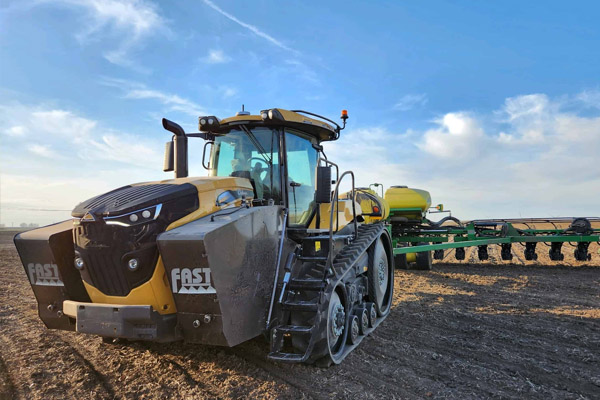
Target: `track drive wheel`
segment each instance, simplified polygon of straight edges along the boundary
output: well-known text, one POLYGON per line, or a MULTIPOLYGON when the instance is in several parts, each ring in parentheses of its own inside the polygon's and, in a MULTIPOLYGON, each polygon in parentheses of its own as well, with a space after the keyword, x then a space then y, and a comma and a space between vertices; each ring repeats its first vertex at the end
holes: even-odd
POLYGON ((383 317, 389 313, 392 301, 394 273, 391 263, 388 262, 388 257, 381 236, 369 250, 369 266, 368 271, 369 293, 370 301, 373 301, 378 317, 383 317))
MULTIPOLYGON (((432 268, 432 253, 431 251, 428 251, 424 252, 420 252, 416 253, 416 264, 414 269, 419 270, 431 270, 432 268)), ((426 245, 429 243, 417 243, 418 246, 422 245, 426 245)))

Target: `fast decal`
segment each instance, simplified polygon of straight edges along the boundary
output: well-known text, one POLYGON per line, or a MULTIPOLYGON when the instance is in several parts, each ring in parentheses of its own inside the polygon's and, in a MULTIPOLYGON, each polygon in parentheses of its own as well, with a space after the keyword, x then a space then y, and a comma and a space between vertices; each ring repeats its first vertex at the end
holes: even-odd
POLYGON ((171 271, 172 292, 178 294, 213 294, 217 292, 212 285, 211 278, 211 272, 210 268, 196 268, 192 269, 188 268, 176 268, 171 271))
POLYGON ((64 286, 64 285, 60 278, 57 265, 49 263, 44 264, 38 263, 29 263, 27 267, 29 278, 32 285, 49 286, 64 286))

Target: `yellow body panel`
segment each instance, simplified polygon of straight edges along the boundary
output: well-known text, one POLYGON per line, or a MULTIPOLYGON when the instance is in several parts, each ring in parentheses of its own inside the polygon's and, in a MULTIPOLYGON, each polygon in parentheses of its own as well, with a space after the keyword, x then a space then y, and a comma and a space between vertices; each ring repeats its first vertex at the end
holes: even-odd
MULTIPOLYGON (((384 220, 389 216, 390 210, 389 204, 372 189, 361 188, 360 190, 355 191, 357 202, 360 206, 364 221, 366 224, 375 223, 384 220), (379 207, 380 209, 381 216, 372 216, 366 214, 374 213, 374 207, 379 207), (361 196, 361 192, 365 192, 374 197, 376 201, 370 198, 363 193, 361 196)), ((342 198, 351 198, 351 192, 346 192, 339 197, 342 198)))
MULTIPOLYGON (((243 189, 252 192, 253 190, 249 180, 244 178, 234 177, 204 177, 200 178, 182 178, 162 181, 159 183, 170 183, 170 181, 177 181, 177 183, 188 183, 193 184, 197 188, 199 199, 199 206, 197 210, 178 220, 170 224, 166 229, 166 231, 179 227, 202 217, 213 213, 221 209, 221 207, 216 206, 216 199, 222 193, 227 190, 232 190, 243 189)), ((248 198, 249 202, 252 199, 248 198)))
MULTIPOLYGON (((93 285, 83 282, 90 298, 93 303, 102 303, 128 305, 150 305, 161 314, 171 314, 177 311, 162 261, 160 255, 155 270, 150 280, 131 290, 127 296, 110 296, 103 293, 93 285)), ((217 196, 227 190, 236 190, 240 189, 252 192, 252 186, 247 179, 235 177, 188 177, 152 182, 139 183, 131 186, 140 186, 159 183, 164 184, 180 184, 189 183, 197 187, 199 202, 198 209, 184 217, 171 223, 166 229, 166 231, 173 229, 220 210, 222 208, 215 205, 217 196)), ((238 200, 237 205, 242 201, 238 200)))
POLYGON ((91 300, 94 303, 129 305, 151 305, 153 309, 162 314, 168 314, 175 313, 176 309, 169 284, 161 258, 159 257, 154 273, 149 281, 131 290, 127 296, 112 296, 106 295, 96 288, 84 281, 83 282, 91 300))
MULTIPOLYGON (((336 217, 339 219, 339 229, 341 229, 353 220, 352 203, 350 200, 340 200, 336 215, 335 208, 334 209, 333 229, 336 230, 336 217)), ((320 229, 328 229, 330 222, 331 207, 334 203, 327 204, 325 203, 320 204, 320 229)), ((309 229, 316 229, 316 214, 309 225, 309 229)), ((361 205, 355 202, 356 215, 361 215, 361 205)))

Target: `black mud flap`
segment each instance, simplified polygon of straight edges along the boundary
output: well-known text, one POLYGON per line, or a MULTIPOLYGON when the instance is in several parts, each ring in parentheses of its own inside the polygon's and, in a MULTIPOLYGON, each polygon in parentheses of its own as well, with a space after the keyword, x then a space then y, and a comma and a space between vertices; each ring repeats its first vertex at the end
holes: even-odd
MULTIPOLYGON (((228 209, 161 234, 158 238, 158 245, 174 297, 178 313, 178 325, 186 341, 214 345, 233 346, 257 336, 264 332, 273 284, 282 220, 282 209, 279 205, 253 208, 228 209)), ((286 244, 284 252, 289 251, 292 245, 286 244)), ((286 260, 285 253, 281 260, 286 260)))
POLYGON ((79 271, 74 266, 74 251, 72 230, 73 222, 69 220, 63 222, 18 234, 14 237, 14 242, 29 280, 38 304, 38 314, 46 326, 52 329, 75 330, 75 325, 73 320, 63 313, 63 301, 70 300, 89 302, 89 297, 83 285, 79 271))

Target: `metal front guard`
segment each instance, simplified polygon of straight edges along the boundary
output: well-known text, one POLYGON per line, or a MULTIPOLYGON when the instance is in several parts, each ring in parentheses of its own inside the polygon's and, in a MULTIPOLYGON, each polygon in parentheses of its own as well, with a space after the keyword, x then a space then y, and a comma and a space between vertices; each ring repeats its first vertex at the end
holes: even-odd
POLYGON ((162 315, 153 310, 150 305, 134 305, 100 304, 72 301, 68 300, 63 302, 63 313, 76 320, 76 328, 78 332, 116 338, 124 338, 134 340, 144 340, 162 342, 168 342, 178 340, 182 338, 176 331, 177 318, 176 314, 162 315))

